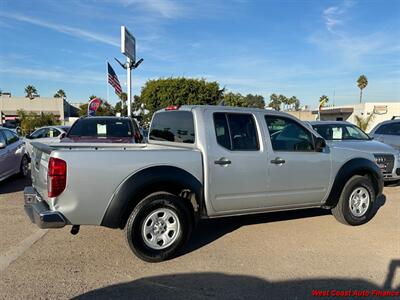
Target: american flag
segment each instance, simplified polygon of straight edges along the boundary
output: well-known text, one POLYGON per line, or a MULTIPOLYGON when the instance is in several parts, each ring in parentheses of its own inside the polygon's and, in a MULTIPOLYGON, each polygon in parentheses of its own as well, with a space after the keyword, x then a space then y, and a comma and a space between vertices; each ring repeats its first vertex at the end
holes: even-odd
POLYGON ((122 91, 120 83, 117 76, 115 72, 109 63, 107 63, 108 65, 108 83, 115 88, 115 93, 119 96, 121 95, 122 91))

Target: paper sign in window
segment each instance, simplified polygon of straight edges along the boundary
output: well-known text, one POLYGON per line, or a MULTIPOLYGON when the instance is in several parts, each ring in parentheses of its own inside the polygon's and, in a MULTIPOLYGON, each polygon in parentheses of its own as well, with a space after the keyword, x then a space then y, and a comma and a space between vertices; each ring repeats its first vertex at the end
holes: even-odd
POLYGON ((107 126, 104 124, 105 125, 101 124, 97 124, 97 134, 100 135, 106 135, 107 133, 107 126))
POLYGON ((342 138, 342 128, 332 128, 332 139, 337 139, 341 140, 342 138))

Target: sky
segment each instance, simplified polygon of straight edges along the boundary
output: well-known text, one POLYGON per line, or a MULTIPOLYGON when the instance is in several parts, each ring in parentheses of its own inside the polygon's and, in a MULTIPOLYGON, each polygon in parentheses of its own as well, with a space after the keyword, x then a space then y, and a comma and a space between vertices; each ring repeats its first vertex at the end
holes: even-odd
MULTIPOLYGON (((329 96, 331 105, 351 104, 359 101, 359 90, 355 82, 360 74, 366 74, 369 83, 363 94, 364 101, 400 101, 400 0, 344 0, 340 1, 318 0, 216 0, 212 1, 176 0, 0 0, 0 89, 15 96, 24 96, 24 86, 31 84, 35 86, 42 97, 51 97, 59 89, 65 89, 68 102, 86 102, 91 94, 107 98, 106 61, 110 62, 119 77, 122 87, 126 92, 126 72, 115 62, 114 57, 125 60, 120 51, 120 26, 125 25, 136 38, 137 58, 143 58, 144 62, 132 73, 133 94, 140 94, 140 90, 148 79, 183 76, 216 81, 228 91, 263 95, 268 103, 270 94, 274 93, 297 97, 303 105, 317 106, 319 97, 324 94, 329 96)), ((116 103, 117 97, 109 85, 110 103, 116 103)))

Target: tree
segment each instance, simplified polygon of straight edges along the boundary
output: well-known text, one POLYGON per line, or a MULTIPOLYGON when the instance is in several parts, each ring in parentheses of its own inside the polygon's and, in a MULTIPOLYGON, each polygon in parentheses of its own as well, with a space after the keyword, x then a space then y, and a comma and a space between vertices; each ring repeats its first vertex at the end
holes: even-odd
POLYGON ((326 106, 326 105, 329 101, 329 100, 328 96, 324 95, 322 95, 319 100, 319 106, 322 107, 326 106))
POLYGON ((224 105, 229 106, 245 107, 245 100, 244 96, 239 93, 227 92, 229 93, 224 94, 223 99, 224 105))
POLYGON ((37 90, 34 86, 30 85, 27 85, 25 88, 25 93, 27 98, 33 99, 37 94, 37 90))
POLYGON ((364 75, 360 75, 357 81, 357 85, 360 90, 360 103, 362 103, 362 95, 363 89, 367 87, 368 83, 368 80, 366 76, 364 75))
POLYGON ((288 101, 290 106, 290 110, 293 110, 298 111, 300 108, 300 100, 295 96, 291 96, 293 97, 290 97, 288 101))
POLYGON ((66 98, 66 94, 64 90, 63 89, 59 89, 54 95, 53 97, 57 98, 61 98, 65 99, 66 98))
POLYGON ((268 105, 268 107, 270 107, 278 111, 280 111, 281 101, 280 97, 276 94, 274 93, 270 95, 270 101, 268 105))
POLYGON ((97 96, 92 94, 89 98, 91 100, 95 98, 97 98, 97 96))
POLYGON ((248 107, 262 108, 263 109, 265 108, 265 104, 264 97, 260 95, 256 95, 248 94, 244 97, 245 106, 248 107))
POLYGON ((356 125, 364 131, 366 131, 371 122, 374 118, 374 113, 371 113, 370 115, 364 118, 357 115, 355 115, 356 125))
POLYGON ((223 99, 223 95, 224 89, 220 89, 218 82, 208 82, 203 79, 196 79, 180 77, 176 78, 170 78, 151 80, 147 81, 141 91, 140 97, 141 101, 149 112, 150 117, 156 110, 172 105, 215 105, 223 99))
MULTIPOLYGON (((115 114, 115 110, 113 106, 105 100, 100 99, 102 102, 100 106, 96 112, 96 116, 114 116, 115 114)), ((88 105, 87 103, 82 105, 79 108, 79 116, 86 116, 88 111, 88 105)), ((97 96, 93 97, 96 98, 96 97, 97 96)))
POLYGON ((22 135, 24 135, 28 134, 32 132, 39 127, 55 125, 59 125, 61 123, 60 122, 56 116, 51 113, 45 113, 37 114, 33 112, 27 113, 23 110, 18 110, 18 118, 20 122, 20 124, 22 135))
POLYGON ((280 103, 283 104, 284 110, 287 110, 288 100, 289 99, 285 96, 281 94, 278 97, 280 103))

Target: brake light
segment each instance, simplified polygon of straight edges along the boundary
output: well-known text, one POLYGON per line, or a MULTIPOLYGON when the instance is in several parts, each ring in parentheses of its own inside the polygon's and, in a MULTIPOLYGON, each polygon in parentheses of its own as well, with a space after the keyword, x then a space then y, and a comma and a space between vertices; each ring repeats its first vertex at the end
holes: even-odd
POLYGON ((141 142, 141 136, 140 131, 135 131, 134 136, 135 142, 137 143, 141 142))
POLYGON ((61 159, 50 157, 48 165, 48 179, 47 183, 48 191, 48 197, 56 197, 60 195, 64 190, 66 186, 67 165, 65 161, 61 159))
POLYGON ((172 105, 174 106, 169 106, 164 109, 168 111, 175 110, 179 110, 180 106, 181 105, 172 105))

